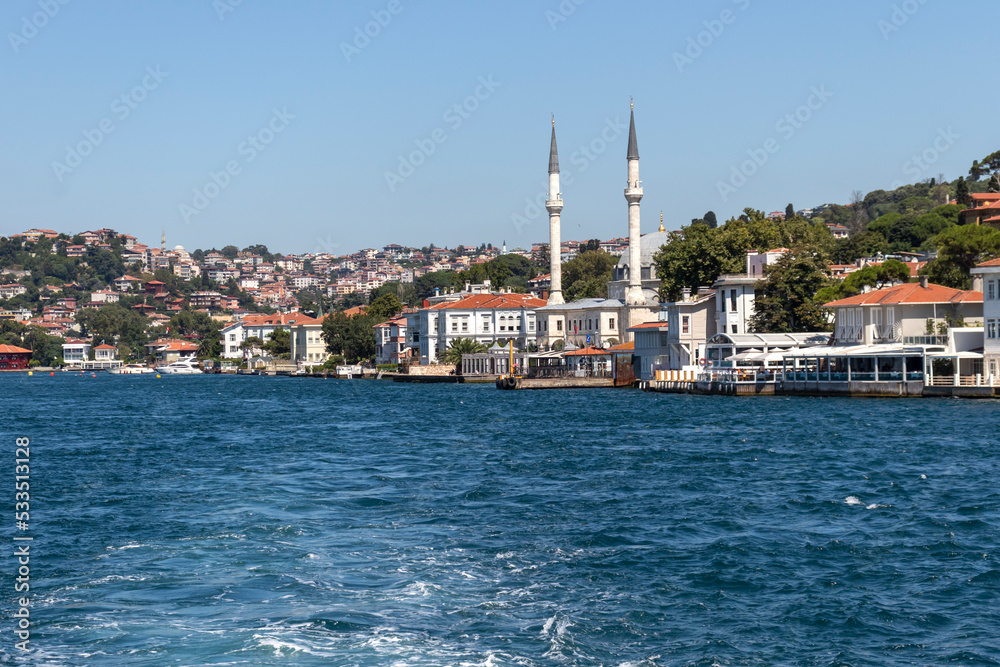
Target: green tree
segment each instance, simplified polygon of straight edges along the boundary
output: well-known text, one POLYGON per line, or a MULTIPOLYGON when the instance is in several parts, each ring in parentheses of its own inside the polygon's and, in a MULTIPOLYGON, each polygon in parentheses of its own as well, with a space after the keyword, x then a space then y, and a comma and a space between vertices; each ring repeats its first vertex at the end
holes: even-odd
POLYGON ((403 308, 403 304, 395 294, 389 293, 380 296, 371 302, 366 313, 379 323, 383 322, 395 316, 401 312, 403 308))
POLYGON ((955 198, 959 205, 968 208, 971 204, 971 196, 968 184, 963 177, 959 177, 956 183, 955 198))
POLYGON ((789 203, 786 207, 785 212, 785 216, 786 220, 795 217, 795 210, 793 204, 789 203))
POLYGON ((279 327, 267 335, 267 342, 264 343, 263 348, 274 356, 283 357, 291 354, 291 335, 289 331, 281 327, 279 327))
POLYGON ((470 338, 459 338, 454 340, 441 356, 442 361, 446 364, 455 365, 457 370, 460 366, 463 354, 477 354, 486 352, 487 346, 470 338))
POLYGON ((584 298, 594 298, 607 297, 607 282, 613 278, 613 270, 617 263, 617 258, 601 250, 591 250, 580 253, 573 259, 562 265, 562 279, 564 287, 564 297, 567 302, 584 298))
POLYGON ((456 274, 450 271, 428 273, 415 279, 414 286, 417 299, 421 301, 435 295, 435 289, 439 289, 443 292, 446 289, 453 286, 453 281, 456 274))
POLYGON ((587 241, 578 248, 578 252, 581 253, 589 251, 596 251, 600 250, 600 239, 592 239, 587 241))
POLYGON ((703 219, 706 225, 713 229, 717 228, 718 224, 717 217, 714 211, 709 210, 704 216, 703 219))
POLYGON ((963 225, 948 228, 932 240, 938 251, 938 259, 928 264, 922 273, 935 283, 959 289, 968 289, 971 285, 971 269, 981 262, 1000 256, 1000 230, 987 226, 963 225))
POLYGON ((815 300, 820 304, 856 295, 862 293, 866 288, 881 289, 893 284, 908 282, 911 276, 909 267, 904 263, 894 259, 890 259, 879 265, 870 265, 851 273, 842 281, 833 283, 819 290, 815 300))
POLYGON ((255 349, 264 349, 265 342, 259 336, 250 336, 241 342, 239 346, 240 350, 246 352, 255 349))
POLYGON ((389 282, 373 290, 370 294, 370 299, 373 303, 380 297, 386 294, 393 294, 405 305, 414 306, 419 305, 415 288, 412 283, 389 282))
POLYGON ((756 333, 781 333, 822 331, 829 328, 827 313, 814 298, 818 291, 826 285, 827 279, 822 261, 808 251, 788 252, 772 265, 766 268, 765 278, 756 284, 755 311, 749 325, 756 333))
POLYGON ((375 340, 372 328, 379 323, 369 315, 357 315, 348 318, 344 313, 340 312, 325 318, 323 322, 322 335, 329 353, 335 355, 343 356, 348 363, 373 360, 375 353, 375 340))
POLYGON ((207 313, 194 311, 187 309, 176 313, 170 320, 168 325, 171 333, 183 337, 195 338, 199 340, 199 347, 198 356, 204 358, 217 358, 222 354, 221 324, 210 317, 207 313))

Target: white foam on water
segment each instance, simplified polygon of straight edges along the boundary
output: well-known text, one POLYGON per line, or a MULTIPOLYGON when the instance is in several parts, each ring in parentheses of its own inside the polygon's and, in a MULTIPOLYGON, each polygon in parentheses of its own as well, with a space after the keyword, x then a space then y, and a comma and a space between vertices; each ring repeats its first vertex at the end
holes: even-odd
POLYGON ((848 505, 865 505, 857 496, 851 495, 846 498, 844 502, 848 505))

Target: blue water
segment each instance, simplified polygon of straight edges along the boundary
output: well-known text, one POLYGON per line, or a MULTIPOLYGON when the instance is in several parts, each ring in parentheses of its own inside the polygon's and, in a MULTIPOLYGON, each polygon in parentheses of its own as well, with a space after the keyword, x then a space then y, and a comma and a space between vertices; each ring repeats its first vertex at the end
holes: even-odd
MULTIPOLYGON (((895 665, 1000 664, 1000 577, 999 404, 993 401, 703 397, 657 395, 628 390, 501 392, 490 386, 406 385, 383 382, 244 377, 57 376, 0 375, 0 451, 12 476, 14 436, 31 437, 33 653, 25 656, 13 647, 13 558, 1 558, 0 661, 26 665, 485 665, 602 665, 638 667, 696 665, 895 665)), ((2 538, 13 544, 13 484, 9 484, 2 538)))

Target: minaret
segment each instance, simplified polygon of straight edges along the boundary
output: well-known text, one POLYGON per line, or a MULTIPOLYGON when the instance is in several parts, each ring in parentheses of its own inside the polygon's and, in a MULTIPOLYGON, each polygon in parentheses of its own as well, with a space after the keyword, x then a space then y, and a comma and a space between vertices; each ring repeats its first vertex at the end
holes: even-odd
POLYGON ((563 204, 560 189, 560 178, 555 129, 555 123, 553 114, 549 164, 549 193, 546 202, 546 208, 549 213, 549 219, 550 284, 547 305, 556 305, 564 303, 561 285, 561 232, 560 227, 563 204))
POLYGON ((658 229, 659 232, 665 232, 664 219, 663 215, 663 211, 661 209, 660 216, 660 225, 658 229))
POLYGON ((635 128, 634 115, 634 103, 632 103, 627 157, 628 167, 628 181, 624 193, 629 206, 628 215, 629 243, 629 283, 626 294, 625 305, 646 305, 646 300, 642 290, 641 281, 640 228, 640 202, 643 196, 643 190, 639 176, 639 158, 635 128))
POLYGON ((161 228, 161 252, 165 252, 166 248, 165 235, 165 228, 161 228))

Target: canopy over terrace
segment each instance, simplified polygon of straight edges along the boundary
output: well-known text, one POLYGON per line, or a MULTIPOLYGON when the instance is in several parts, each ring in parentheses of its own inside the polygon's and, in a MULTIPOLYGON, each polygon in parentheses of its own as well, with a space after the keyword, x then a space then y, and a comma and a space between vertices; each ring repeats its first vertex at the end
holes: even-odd
POLYGON ((855 346, 827 346, 802 348, 785 352, 782 361, 783 378, 790 381, 831 382, 854 382, 923 381, 926 350, 925 346, 883 345, 859 345, 855 346))
POLYGON ((767 354, 777 349, 795 349, 814 346, 826 345, 829 341, 832 333, 808 333, 758 334, 731 334, 721 333, 714 336, 707 342, 707 365, 717 368, 734 368, 734 362, 729 358, 757 349, 759 354, 767 354))

